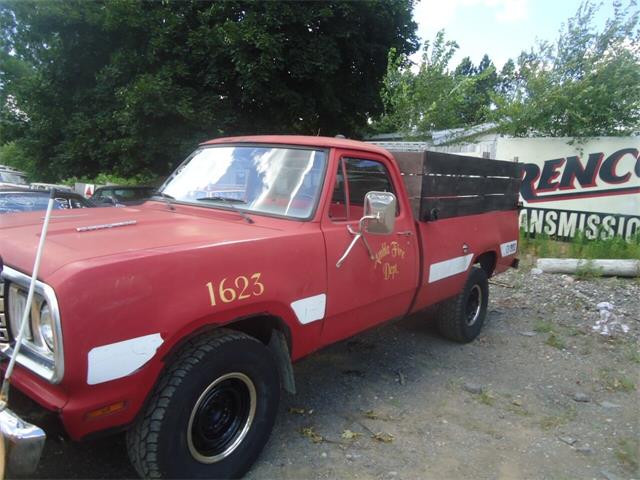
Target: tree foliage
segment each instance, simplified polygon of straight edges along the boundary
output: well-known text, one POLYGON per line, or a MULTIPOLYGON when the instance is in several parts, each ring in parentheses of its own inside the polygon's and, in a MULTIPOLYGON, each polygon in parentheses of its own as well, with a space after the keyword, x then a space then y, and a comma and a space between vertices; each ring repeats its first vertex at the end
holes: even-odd
POLYGON ((615 13, 599 31, 594 18, 599 7, 586 1, 560 30, 558 38, 554 43, 544 42, 527 52, 523 52, 506 76, 508 87, 497 96, 496 118, 501 122, 501 131, 517 136, 531 135, 580 137, 595 136, 617 136, 637 133, 640 129, 640 34, 639 21, 640 13, 635 2, 630 2, 625 8, 618 3, 614 4, 615 13))
POLYGON ((344 134, 355 135, 366 127, 367 118, 381 112, 380 90, 390 48, 405 56, 417 48, 411 0, 280 2, 220 1, 149 1, 115 0, 88 2, 80 0, 52 1, 5 0, 0 5, 0 143, 15 141, 30 157, 30 169, 41 177, 56 178, 110 171, 123 175, 144 172, 164 173, 201 140, 222 135, 270 133, 344 134))
POLYGON ((476 67, 469 58, 464 58, 453 70, 449 64, 457 48, 455 41, 446 41, 444 31, 438 33, 433 44, 426 43, 422 60, 416 71, 406 55, 391 54, 382 92, 385 111, 372 125, 377 132, 401 132, 415 136, 425 136, 432 130, 471 126, 488 121, 496 121, 501 132, 517 136, 563 136, 574 137, 627 135, 640 131, 640 11, 633 0, 625 7, 615 2, 613 18, 608 19, 603 27, 598 28, 595 17, 599 7, 588 1, 582 4, 575 15, 563 25, 555 42, 543 42, 520 55, 516 62, 508 60, 498 72, 487 54, 476 67))
POLYGON ((451 60, 458 48, 457 42, 445 39, 445 31, 439 31, 433 42, 425 42, 421 61, 416 70, 406 55, 391 51, 389 59, 389 64, 382 91, 382 97, 386 112, 374 122, 374 129, 381 132, 398 131, 411 135, 420 136, 434 130, 467 126, 485 122, 489 114, 492 96, 499 81, 495 66, 486 54, 477 66, 473 64, 469 57, 465 57, 455 69, 450 68, 451 60))

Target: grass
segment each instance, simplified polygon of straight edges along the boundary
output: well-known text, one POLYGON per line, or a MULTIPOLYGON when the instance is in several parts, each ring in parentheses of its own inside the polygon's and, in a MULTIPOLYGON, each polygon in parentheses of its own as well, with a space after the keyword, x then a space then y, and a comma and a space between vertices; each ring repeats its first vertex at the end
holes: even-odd
POLYGON ((640 442, 636 439, 631 438, 629 439, 623 439, 619 441, 615 451, 615 455, 619 462, 630 471, 637 473, 640 463, 640 442))
POLYGON ((610 238, 604 238, 603 232, 598 232, 597 238, 591 239, 581 231, 574 237, 565 241, 560 238, 552 237, 546 234, 529 234, 521 229, 520 236, 519 250, 521 254, 529 254, 535 257, 542 258, 546 257, 592 259, 640 259, 640 232, 627 241, 621 236, 614 236, 610 238))
POLYGON ((640 350, 639 350, 632 345, 630 346, 629 346, 627 351, 626 354, 627 359, 632 362, 638 364, 640 364, 640 350))
POLYGON ((534 326, 534 331, 538 333, 549 333, 553 332, 554 328, 554 324, 550 322, 542 319, 537 319, 534 326))
POLYGON ((566 344, 564 340, 560 336, 553 333, 551 333, 547 339, 545 343, 550 346, 561 350, 566 348, 566 344))
POLYGON ((607 390, 618 392, 627 392, 627 393, 635 391, 636 387, 635 383, 630 379, 624 375, 624 372, 613 372, 609 369, 600 369, 600 381, 607 390))
POLYGON ((596 267, 591 260, 592 259, 587 259, 587 261, 578 265, 575 273, 575 277, 580 280, 586 280, 596 278, 602 276, 602 268, 596 267))
POLYGON ((485 391, 483 390, 478 396, 479 401, 484 404, 490 406, 494 404, 495 397, 492 393, 491 391, 485 391))
POLYGON ((548 333, 549 335, 546 340, 545 343, 550 346, 561 350, 566 348, 566 343, 561 334, 561 332, 571 336, 575 336, 581 333, 579 330, 574 327, 560 327, 546 320, 538 319, 534 325, 533 330, 538 333, 548 333))
POLYGON ((544 417, 540 420, 540 424, 542 428, 546 430, 550 430, 566 424, 575 419, 576 417, 576 411, 574 407, 570 407, 557 414, 544 417))
POLYGON ((512 403, 507 405, 506 409, 510 412, 520 416, 526 417, 531 416, 531 413, 521 405, 516 405, 512 403))

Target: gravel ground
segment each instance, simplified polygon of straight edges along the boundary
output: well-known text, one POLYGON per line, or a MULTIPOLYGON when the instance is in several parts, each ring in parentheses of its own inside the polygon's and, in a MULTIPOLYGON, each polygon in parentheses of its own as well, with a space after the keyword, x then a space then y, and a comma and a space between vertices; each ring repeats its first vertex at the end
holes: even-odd
MULTIPOLYGON (((471 344, 459 345, 443 340, 421 315, 373 330, 313 355, 295 365, 298 395, 284 396, 275 430, 263 454, 248 475, 250 479, 273 478, 448 478, 593 478, 616 479, 639 478, 640 403, 637 392, 640 379, 640 281, 614 278, 583 280, 557 275, 534 275, 526 269, 508 272, 492 280, 489 312, 483 334, 471 344), (630 327, 630 332, 607 339, 591 330, 598 317, 597 302, 611 302, 619 319, 630 327)), ((49 439, 36 478, 123 478, 136 476, 128 463, 123 435, 78 444, 67 440, 55 418, 42 414, 16 395, 17 411, 46 428, 49 439)))

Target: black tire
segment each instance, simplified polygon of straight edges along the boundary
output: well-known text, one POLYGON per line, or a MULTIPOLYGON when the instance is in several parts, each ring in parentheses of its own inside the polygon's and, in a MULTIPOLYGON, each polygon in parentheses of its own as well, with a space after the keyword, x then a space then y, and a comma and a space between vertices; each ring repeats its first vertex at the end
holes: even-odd
POLYGON ((471 270, 462 292, 455 297, 441 304, 438 310, 437 323, 440 334, 449 339, 461 343, 469 343, 479 335, 485 320, 489 297, 488 286, 488 278, 486 273, 483 269, 474 266, 471 270))
POLYGON ((243 333, 222 329, 192 340, 185 345, 159 381, 145 409, 127 435, 127 446, 130 459, 138 474, 144 478, 236 478, 241 476, 252 466, 269 438, 276 417, 280 395, 280 384, 277 367, 273 356, 261 342, 243 333))

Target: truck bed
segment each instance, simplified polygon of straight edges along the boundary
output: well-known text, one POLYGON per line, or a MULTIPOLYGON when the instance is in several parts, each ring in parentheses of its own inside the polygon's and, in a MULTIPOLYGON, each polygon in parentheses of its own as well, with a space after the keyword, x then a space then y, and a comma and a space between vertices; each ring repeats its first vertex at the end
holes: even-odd
POLYGON ((517 221, 520 179, 520 165, 512 162, 427 151, 419 152, 391 152, 397 161, 407 190, 415 220, 421 260, 418 290, 410 312, 418 311, 435 303, 451 298, 461 291, 467 275, 457 274, 467 270, 470 264, 483 263, 492 274, 500 273, 512 265, 518 237, 517 221))
POLYGON ((415 219, 421 222, 482 213, 493 211, 513 210, 517 208, 519 193, 521 167, 518 163, 505 161, 428 151, 421 152, 392 152, 399 166, 411 203, 415 219))

